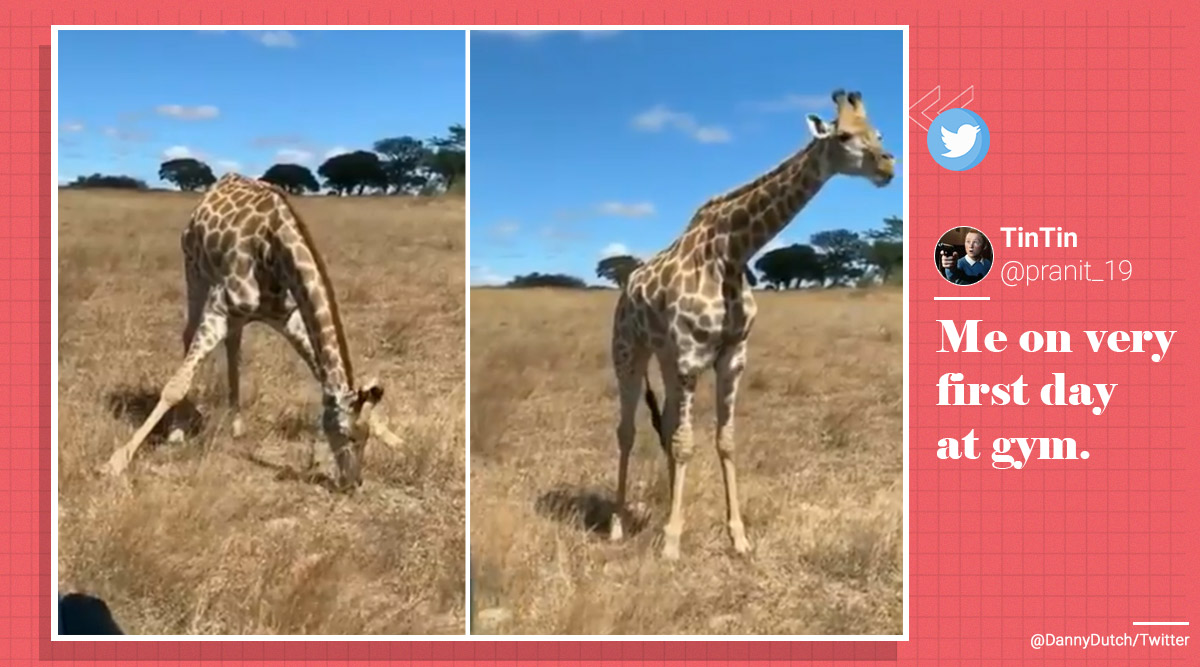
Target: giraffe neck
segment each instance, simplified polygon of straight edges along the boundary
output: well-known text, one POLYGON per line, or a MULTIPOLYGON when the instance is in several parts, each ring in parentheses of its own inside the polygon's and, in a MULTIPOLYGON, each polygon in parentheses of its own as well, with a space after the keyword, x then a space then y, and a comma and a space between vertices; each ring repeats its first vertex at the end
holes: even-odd
POLYGON ((726 194, 713 199, 705 206, 711 210, 697 217, 714 230, 712 238, 718 240, 726 236, 727 242, 715 244, 714 252, 730 266, 741 268, 786 227, 829 179, 832 175, 823 156, 825 143, 819 140, 815 140, 758 178, 726 194))
POLYGON ((284 243, 289 251, 290 283, 316 358, 316 368, 326 401, 332 400, 342 407, 353 391, 354 383, 353 371, 340 317, 335 293, 323 261, 305 225, 290 206, 285 209, 288 224, 281 228, 284 243))

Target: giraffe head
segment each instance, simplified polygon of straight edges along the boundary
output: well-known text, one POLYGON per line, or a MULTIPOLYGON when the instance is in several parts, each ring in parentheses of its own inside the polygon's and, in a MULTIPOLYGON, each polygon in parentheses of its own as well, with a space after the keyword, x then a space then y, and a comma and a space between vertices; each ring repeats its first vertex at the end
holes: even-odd
POLYGON ((339 486, 347 491, 362 486, 362 464, 368 442, 377 431, 386 439, 391 435, 390 431, 381 423, 374 411, 385 393, 378 381, 372 379, 356 390, 351 390, 338 397, 325 413, 324 428, 337 462, 340 477, 339 486))
POLYGON ((883 147, 882 136, 869 120, 861 94, 856 91, 847 93, 840 89, 833 92, 832 97, 836 107, 836 118, 832 121, 827 121, 814 114, 808 114, 807 119, 810 130, 823 149, 822 154, 828 162, 828 168, 833 172, 864 177, 880 187, 887 185, 894 177, 894 157, 883 147))

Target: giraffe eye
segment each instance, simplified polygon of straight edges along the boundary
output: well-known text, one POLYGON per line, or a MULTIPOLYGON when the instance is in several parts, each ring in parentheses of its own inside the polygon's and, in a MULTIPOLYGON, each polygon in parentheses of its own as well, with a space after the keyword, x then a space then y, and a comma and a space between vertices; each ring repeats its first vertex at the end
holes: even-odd
POLYGON ((852 137, 851 133, 847 132, 840 132, 837 136, 839 141, 844 143, 850 140, 852 137))

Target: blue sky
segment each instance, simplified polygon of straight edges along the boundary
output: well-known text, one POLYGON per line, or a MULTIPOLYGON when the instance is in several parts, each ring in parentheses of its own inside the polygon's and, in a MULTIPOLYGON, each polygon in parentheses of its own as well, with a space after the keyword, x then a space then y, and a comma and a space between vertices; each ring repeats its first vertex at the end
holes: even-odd
MULTIPOLYGON (((902 32, 897 31, 616 31, 472 32, 470 145, 471 283, 497 283, 528 272, 567 273, 596 284, 595 265, 603 255, 628 251, 645 259, 662 248, 683 230, 696 207, 709 197, 739 185, 777 164, 811 139, 803 116, 810 111, 833 118, 832 90, 860 90, 887 147, 900 157, 904 125, 902 32)), ((862 230, 881 226, 883 217, 903 214, 903 177, 881 190, 865 181, 840 177, 831 181, 778 238, 776 244, 807 242, 812 233, 835 228, 862 230)))
POLYGON ((153 187, 172 187, 156 177, 160 163, 170 157, 192 156, 205 160, 217 176, 231 169, 258 177, 275 162, 299 162, 315 170, 329 154, 368 148, 380 138, 408 135, 421 139, 445 135, 450 124, 466 122, 465 31, 201 31, 189 30, 110 31, 62 30, 58 36, 59 182, 95 172, 139 177, 153 187))

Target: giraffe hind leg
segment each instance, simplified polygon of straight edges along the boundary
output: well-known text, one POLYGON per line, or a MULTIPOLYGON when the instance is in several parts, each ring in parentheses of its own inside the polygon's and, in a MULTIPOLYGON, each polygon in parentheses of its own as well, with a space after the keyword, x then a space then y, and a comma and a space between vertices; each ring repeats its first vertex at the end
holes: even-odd
MULTIPOLYGON (((183 357, 186 358, 192 346, 193 341, 204 317, 206 305, 209 299, 210 286, 189 258, 185 263, 186 291, 187 291, 186 320, 182 335, 183 357)), ((176 410, 173 415, 168 441, 174 443, 179 443, 184 440, 187 421, 181 411, 176 410)))
POLYGON ((128 466, 133 457, 151 431, 169 410, 180 402, 190 390, 197 368, 227 335, 228 318, 219 292, 214 292, 208 301, 202 318, 195 332, 184 360, 164 387, 157 405, 141 426, 127 442, 115 451, 107 462, 100 466, 100 472, 114 476, 120 475, 128 466))
POLYGON ((227 357, 228 402, 231 415, 231 423, 233 438, 240 438, 245 434, 244 423, 241 415, 240 398, 240 366, 242 335, 245 322, 238 320, 229 322, 227 335, 225 342, 227 357))
POLYGON ((639 403, 643 396, 643 383, 645 379, 650 353, 633 343, 618 343, 614 348, 614 369, 617 377, 620 406, 620 415, 617 433, 619 458, 616 501, 610 524, 610 541, 618 541, 624 538, 623 522, 627 513, 626 502, 629 464, 636 434, 635 420, 639 403))

